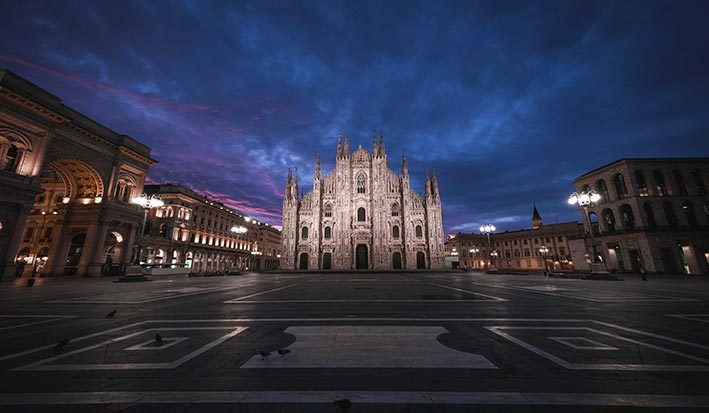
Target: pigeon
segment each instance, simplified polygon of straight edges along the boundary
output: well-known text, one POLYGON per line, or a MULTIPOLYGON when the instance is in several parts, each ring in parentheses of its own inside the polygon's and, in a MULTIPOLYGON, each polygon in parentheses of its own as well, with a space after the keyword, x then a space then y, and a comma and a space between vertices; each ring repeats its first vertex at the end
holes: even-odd
POLYGON ((160 334, 156 334, 155 337, 155 343, 157 346, 161 346, 163 344, 163 340, 160 334))
POLYGON ((262 360, 266 360, 264 359, 272 354, 271 353, 266 351, 261 350, 262 351, 259 351, 260 356, 261 354, 262 360))
POLYGON ((291 350, 289 349, 283 348, 285 349, 280 349, 278 350, 278 354, 282 357, 291 352, 291 350))
POLYGON ((108 313, 105 317, 106 318, 113 318, 115 315, 117 311, 117 309, 114 309, 114 310, 108 313))
POLYGON ((342 399, 338 400, 335 400, 334 403, 337 406, 344 412, 348 410, 351 406, 352 404, 350 400, 348 399, 342 399))
POLYGON ((69 343, 70 339, 65 337, 66 338, 64 338, 56 344, 55 349, 56 350, 61 350, 69 343))

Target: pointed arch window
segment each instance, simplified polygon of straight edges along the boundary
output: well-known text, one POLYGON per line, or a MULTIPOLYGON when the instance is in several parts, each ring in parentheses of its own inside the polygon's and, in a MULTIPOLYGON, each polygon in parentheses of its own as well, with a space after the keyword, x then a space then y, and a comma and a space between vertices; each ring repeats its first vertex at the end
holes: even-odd
POLYGON ((361 207, 357 210, 357 221, 362 222, 366 221, 366 213, 365 208, 361 207))
POLYGON ((308 234, 309 230, 308 227, 303 227, 301 231, 301 239, 306 239, 308 238, 308 234))
POLYGON ((326 226, 324 229, 324 238, 327 239, 331 239, 331 228, 330 226, 326 226))
POLYGON ((400 236, 400 231, 398 226, 393 226, 392 231, 392 237, 398 239, 400 236))
POLYGON ((416 237, 421 238, 423 237, 422 227, 421 225, 417 225, 415 228, 415 233, 416 237))
POLYGON ((397 217, 398 215, 399 217, 399 205, 396 203, 395 202, 392 206, 391 211, 391 216, 397 217))
POLYGON ((359 174, 357 177, 357 193, 366 193, 366 179, 364 174, 359 174))
POLYGON ((328 204, 325 205, 324 212, 324 216, 327 217, 332 217, 332 205, 328 203, 328 204))

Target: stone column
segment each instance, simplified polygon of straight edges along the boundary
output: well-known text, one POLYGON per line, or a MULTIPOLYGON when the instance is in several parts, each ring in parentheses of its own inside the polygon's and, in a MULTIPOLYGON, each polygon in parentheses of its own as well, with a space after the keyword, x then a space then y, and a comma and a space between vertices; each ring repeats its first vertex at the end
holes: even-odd
POLYGON ((94 227, 94 230, 89 229, 86 241, 83 249, 89 253, 85 255, 82 254, 81 266, 83 265, 84 257, 87 257, 87 264, 85 274, 88 276, 101 276, 101 269, 104 263, 103 260, 103 256, 105 241, 108 226, 105 222, 100 222, 94 227))
POLYGON ((3 257, 0 257, 2 265, 0 268, 0 280, 5 281, 11 281, 15 279, 15 271, 17 267, 15 261, 15 257, 23 235, 30 209, 29 207, 18 207, 18 212, 12 234, 6 250, 3 257))

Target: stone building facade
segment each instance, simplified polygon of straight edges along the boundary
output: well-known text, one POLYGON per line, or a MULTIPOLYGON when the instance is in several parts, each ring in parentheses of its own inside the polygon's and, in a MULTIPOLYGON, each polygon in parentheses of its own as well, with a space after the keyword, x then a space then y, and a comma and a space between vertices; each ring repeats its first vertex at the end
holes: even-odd
POLYGON ((343 270, 440 269, 444 267, 444 256, 441 202, 436 175, 426 176, 424 196, 412 191, 405 155, 402 159, 401 175, 390 170, 383 137, 380 132, 379 143, 373 135, 371 153, 360 147, 351 154, 348 137, 338 139, 335 169, 325 176, 321 176, 319 155, 316 166, 312 190, 303 196, 298 194, 298 176, 293 177, 289 170, 283 201, 282 268, 306 270, 343 270))
MULTIPOLYGON (((619 160, 584 174, 574 181, 575 189, 580 192, 593 189, 601 195, 599 202, 589 208, 581 210, 586 236, 580 239, 582 245, 577 249, 587 251, 605 264, 609 272, 641 271, 663 273, 704 274, 709 273, 709 197, 707 193, 709 186, 709 158, 631 158, 619 160), (592 246, 591 230, 594 234, 592 246)), ((589 263, 581 262, 581 269, 586 270, 589 263)))
POLYGON ((164 202, 164 206, 150 210, 144 231, 141 264, 147 266, 170 267, 186 267, 194 274, 203 274, 233 271, 263 271, 278 269, 280 250, 280 232, 269 224, 252 219, 242 212, 230 208, 219 202, 198 194, 192 190, 181 185, 164 184, 162 185, 145 185, 145 192, 150 195, 157 195, 164 202), (240 226, 243 231, 236 231, 240 226))
POLYGON ((64 105, 60 99, 8 70, 0 70, 0 274, 5 281, 23 275, 100 275, 106 263, 125 264, 129 262, 136 231, 143 217, 143 211, 128 201, 141 193, 148 168, 157 162, 150 157, 150 148, 128 136, 117 133, 64 105))
POLYGON ((556 272, 574 272, 574 259, 572 255, 573 241, 582 235, 583 227, 579 222, 567 222, 544 225, 541 216, 534 206, 532 224, 532 228, 491 234, 489 247, 487 236, 483 234, 474 234, 460 233, 450 234, 446 246, 446 255, 453 267, 464 269, 486 271, 492 261, 499 271, 542 272, 546 269, 556 272), (546 252, 541 251, 542 247, 546 247, 546 252), (495 250, 496 256, 490 255, 495 250))

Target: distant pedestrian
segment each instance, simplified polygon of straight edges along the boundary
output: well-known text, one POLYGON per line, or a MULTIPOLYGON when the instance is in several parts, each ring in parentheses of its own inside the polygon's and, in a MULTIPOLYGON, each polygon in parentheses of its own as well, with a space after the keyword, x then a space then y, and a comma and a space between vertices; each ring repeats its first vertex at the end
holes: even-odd
POLYGON ((647 281, 646 271, 645 271, 644 267, 641 267, 640 270, 641 277, 642 281, 647 281))

